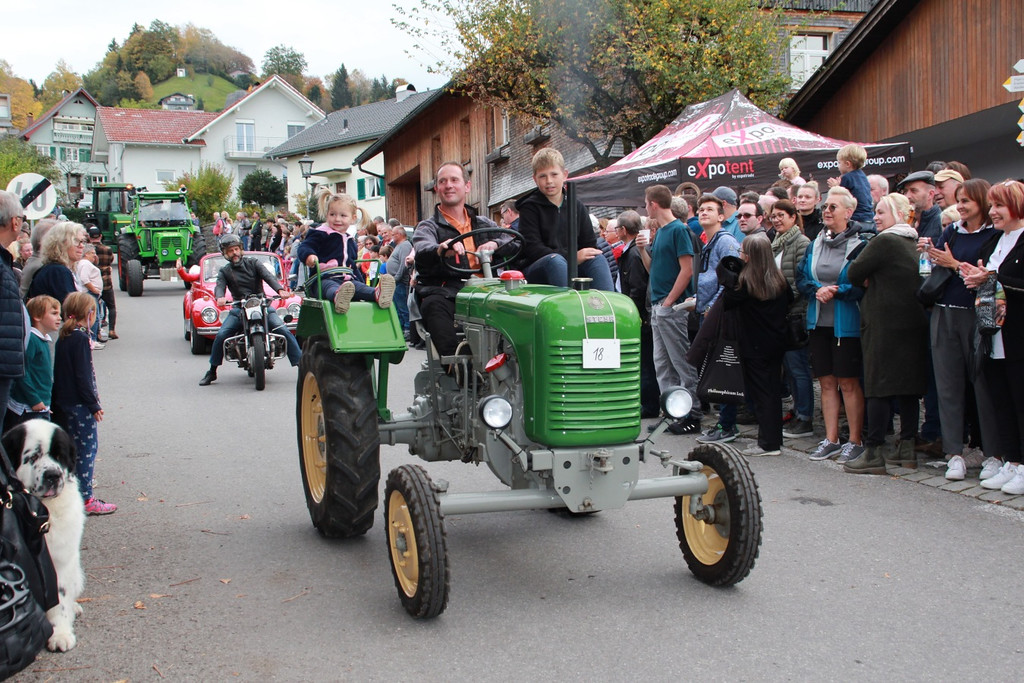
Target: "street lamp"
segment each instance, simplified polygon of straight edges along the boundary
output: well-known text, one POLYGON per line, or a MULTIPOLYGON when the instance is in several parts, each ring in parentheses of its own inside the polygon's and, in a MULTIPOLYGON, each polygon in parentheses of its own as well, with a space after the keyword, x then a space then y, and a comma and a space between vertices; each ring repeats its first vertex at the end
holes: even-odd
POLYGON ((305 187, 307 198, 307 219, 312 220, 310 206, 311 206, 309 190, 309 178, 312 174, 312 168, 315 161, 306 153, 298 162, 300 172, 305 181, 305 187))

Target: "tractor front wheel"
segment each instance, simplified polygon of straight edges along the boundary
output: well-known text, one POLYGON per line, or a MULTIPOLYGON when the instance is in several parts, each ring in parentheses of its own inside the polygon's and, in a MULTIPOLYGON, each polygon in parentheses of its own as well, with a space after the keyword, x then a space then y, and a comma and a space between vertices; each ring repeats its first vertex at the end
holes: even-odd
POLYGON ((690 570, 700 580, 712 586, 732 586, 748 575, 758 555, 763 527, 760 496, 753 475, 744 459, 729 445, 702 445, 690 453, 689 459, 703 463, 702 473, 708 478, 708 490, 701 497, 701 501, 711 514, 711 519, 697 519, 690 512, 690 496, 677 497, 675 501, 675 518, 679 543, 685 560, 690 570))
POLYGON ((297 391, 297 424, 300 467, 307 506, 314 526, 323 535, 329 537, 350 537, 364 534, 372 527, 374 510, 378 507, 379 459, 380 442, 376 401, 369 369, 363 356, 356 354, 335 354, 324 336, 306 339, 299 368, 297 391))
POLYGON ((143 284, 145 277, 144 271, 141 261, 133 259, 127 262, 127 286, 129 297, 137 297, 142 295, 143 291, 143 284))
POLYGON ((415 618, 433 618, 442 613, 447 605, 450 579, 447 557, 446 533, 437 494, 426 471, 421 466, 405 464, 393 469, 388 476, 385 494, 385 523, 391 568, 400 600, 408 613, 415 618))

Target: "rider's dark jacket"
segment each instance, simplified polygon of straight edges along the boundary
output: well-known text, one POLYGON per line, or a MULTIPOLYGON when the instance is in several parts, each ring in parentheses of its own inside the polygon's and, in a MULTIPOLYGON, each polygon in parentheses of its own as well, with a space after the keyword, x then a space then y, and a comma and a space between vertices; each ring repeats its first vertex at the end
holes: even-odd
POLYGON ((283 289, 280 283, 268 269, 255 258, 243 256, 237 264, 229 263, 222 267, 218 274, 215 295, 218 299, 223 297, 226 290, 230 290, 234 300, 239 301, 254 293, 263 293, 262 282, 268 283, 275 292, 283 289))

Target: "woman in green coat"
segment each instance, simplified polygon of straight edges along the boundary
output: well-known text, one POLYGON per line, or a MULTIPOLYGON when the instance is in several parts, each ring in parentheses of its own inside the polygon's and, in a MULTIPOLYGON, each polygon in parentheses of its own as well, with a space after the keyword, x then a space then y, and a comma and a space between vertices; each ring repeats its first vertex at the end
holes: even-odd
POLYGON ((865 433, 866 451, 858 458, 843 466, 848 473, 885 474, 887 463, 915 467, 914 436, 917 430, 920 398, 927 388, 928 325, 924 310, 916 295, 921 283, 918 271, 917 232, 909 225, 910 203, 902 194, 890 194, 881 198, 876 207, 875 220, 879 234, 869 242, 847 270, 852 283, 864 283, 865 293, 860 304, 867 429, 865 433), (897 401, 900 413, 900 437, 895 454, 884 453, 885 431, 889 423, 891 401, 897 401))

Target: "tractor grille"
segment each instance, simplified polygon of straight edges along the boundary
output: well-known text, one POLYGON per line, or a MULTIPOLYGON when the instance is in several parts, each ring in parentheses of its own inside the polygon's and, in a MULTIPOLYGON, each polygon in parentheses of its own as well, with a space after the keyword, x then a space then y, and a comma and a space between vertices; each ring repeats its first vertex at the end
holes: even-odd
POLYGON ((640 389, 640 345, 638 340, 621 340, 620 369, 583 369, 582 364, 582 342, 571 342, 548 345, 549 371, 545 421, 549 430, 578 434, 593 432, 600 442, 599 430, 636 428, 639 423, 640 389))

